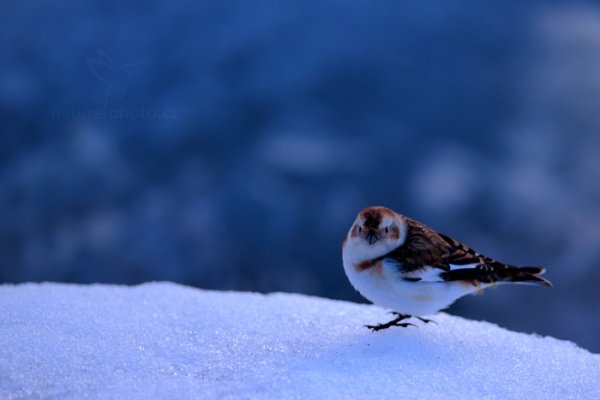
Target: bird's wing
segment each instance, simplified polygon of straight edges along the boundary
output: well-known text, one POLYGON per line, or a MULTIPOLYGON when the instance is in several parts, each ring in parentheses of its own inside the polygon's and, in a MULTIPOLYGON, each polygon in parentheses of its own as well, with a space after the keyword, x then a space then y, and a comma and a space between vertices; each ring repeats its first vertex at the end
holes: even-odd
POLYGON ((543 273, 544 269, 540 267, 517 267, 499 262, 477 252, 456 240, 436 232, 430 228, 416 221, 407 218, 407 239, 403 245, 381 258, 385 261, 397 265, 405 280, 414 282, 425 281, 468 281, 474 284, 483 283, 492 283, 500 281, 525 282, 538 283, 547 285, 547 281, 537 275, 543 273))
POLYGON ((399 247, 382 257, 386 261, 396 263, 403 273, 410 273, 420 271, 425 269, 431 267, 444 271, 449 271, 451 267, 449 263, 449 256, 454 252, 449 243, 444 237, 430 228, 406 217, 407 229, 406 239, 403 245, 399 247))

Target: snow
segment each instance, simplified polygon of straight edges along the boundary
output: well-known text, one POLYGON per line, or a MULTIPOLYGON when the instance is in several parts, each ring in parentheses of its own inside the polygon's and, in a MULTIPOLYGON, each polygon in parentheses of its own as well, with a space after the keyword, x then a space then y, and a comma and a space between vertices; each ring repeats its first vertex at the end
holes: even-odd
POLYGON ((508 331, 489 323, 472 321, 441 313, 432 317, 438 324, 419 324, 418 328, 394 329, 373 333, 362 325, 386 321, 390 316, 378 307, 297 295, 206 291, 169 283, 150 283, 132 287, 103 285, 44 284, 0 285, 0 399, 66 399, 99 398, 155 399, 162 398, 244 399, 405 398, 433 399, 472 398, 585 399, 600 398, 600 357, 565 341, 508 331))

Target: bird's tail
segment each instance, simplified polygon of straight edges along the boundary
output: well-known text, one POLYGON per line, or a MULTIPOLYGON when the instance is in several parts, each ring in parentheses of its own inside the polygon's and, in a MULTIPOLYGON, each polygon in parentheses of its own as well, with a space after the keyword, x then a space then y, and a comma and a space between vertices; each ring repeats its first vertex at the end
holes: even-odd
POLYGON ((486 284, 507 283, 516 283, 536 285, 551 287, 553 286, 551 282, 539 276, 545 272, 545 268, 533 266, 520 267, 504 264, 496 261, 490 260, 490 262, 484 265, 479 265, 474 268, 459 268, 441 273, 440 276, 446 281, 464 281, 472 283, 475 287, 482 283, 486 284))
POLYGON ((545 269, 542 267, 533 266, 517 267, 513 267, 511 266, 504 270, 504 277, 503 281, 508 282, 537 285, 552 287, 552 283, 546 279, 540 276, 545 273, 545 269))

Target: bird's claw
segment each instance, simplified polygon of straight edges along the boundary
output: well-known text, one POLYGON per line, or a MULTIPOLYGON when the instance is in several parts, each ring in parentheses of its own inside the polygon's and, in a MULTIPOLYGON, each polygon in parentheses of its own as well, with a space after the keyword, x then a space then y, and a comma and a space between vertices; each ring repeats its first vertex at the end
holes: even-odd
MULTIPOLYGON (((376 332, 380 330, 389 328, 393 326, 404 327, 412 326, 419 327, 416 325, 411 323, 405 322, 399 322, 409 318, 413 317, 412 315, 400 313, 395 311, 389 311, 388 313, 398 317, 393 320, 386 323, 375 325, 365 325, 365 327, 369 329, 373 332, 376 332)), ((426 324, 432 322, 438 324, 432 320, 420 317, 414 316, 417 319, 426 324)))
POLYGON ((394 311, 388 311, 387 314, 395 315, 399 317, 402 316, 402 317, 406 317, 407 318, 411 316, 409 315, 394 311))
POLYGON ((377 331, 389 328, 393 326, 396 326, 405 328, 409 326, 413 326, 418 328, 419 327, 411 323, 395 323, 391 324, 389 323, 385 323, 387 324, 371 325, 365 325, 365 327, 369 329, 373 332, 377 332, 377 331))
POLYGON ((431 323, 429 322, 436 324, 437 326, 437 322, 433 320, 420 317, 414 317, 420 320, 421 321, 426 324, 431 323))

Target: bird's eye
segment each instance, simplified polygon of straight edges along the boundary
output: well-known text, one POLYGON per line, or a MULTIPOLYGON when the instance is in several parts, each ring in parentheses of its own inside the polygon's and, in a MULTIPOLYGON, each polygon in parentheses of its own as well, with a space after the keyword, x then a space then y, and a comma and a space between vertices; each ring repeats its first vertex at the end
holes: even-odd
POLYGON ((362 233, 362 227, 359 226, 358 229, 359 233, 362 233))
POLYGON ((384 230, 386 234, 389 232, 389 228, 387 227, 386 226, 384 230))

